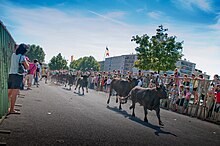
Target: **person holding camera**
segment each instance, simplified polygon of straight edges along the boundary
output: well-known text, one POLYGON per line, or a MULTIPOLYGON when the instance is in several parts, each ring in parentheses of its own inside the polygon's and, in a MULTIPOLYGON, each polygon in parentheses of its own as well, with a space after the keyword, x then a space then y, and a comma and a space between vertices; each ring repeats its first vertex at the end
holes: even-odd
POLYGON ((12 54, 11 58, 11 62, 9 74, 8 83, 8 96, 10 104, 10 106, 8 110, 9 114, 16 114, 20 112, 16 111, 15 112, 14 105, 15 107, 16 98, 19 92, 20 87, 22 86, 23 78, 23 73, 27 70, 29 69, 29 65, 27 61, 26 60, 25 56, 24 56, 28 49, 28 46, 24 44, 20 44, 16 50, 15 53, 12 54))

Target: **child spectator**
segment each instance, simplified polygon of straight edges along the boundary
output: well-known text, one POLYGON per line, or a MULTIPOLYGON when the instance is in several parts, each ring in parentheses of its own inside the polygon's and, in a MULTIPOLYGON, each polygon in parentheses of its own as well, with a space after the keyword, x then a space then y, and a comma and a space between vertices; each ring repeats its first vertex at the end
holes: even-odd
POLYGON ((171 101, 170 102, 171 109, 174 109, 175 107, 176 102, 178 99, 178 89, 176 84, 174 84, 171 89, 170 92, 171 101))
POLYGON ((179 87, 178 100, 176 102, 176 107, 175 111, 177 111, 178 107, 179 106, 183 106, 184 100, 185 100, 184 93, 184 89, 183 85, 180 85, 179 87))
POLYGON ((185 94, 185 98, 183 108, 183 113, 186 114, 187 112, 189 102, 191 95, 190 88, 188 87, 186 87, 185 94))

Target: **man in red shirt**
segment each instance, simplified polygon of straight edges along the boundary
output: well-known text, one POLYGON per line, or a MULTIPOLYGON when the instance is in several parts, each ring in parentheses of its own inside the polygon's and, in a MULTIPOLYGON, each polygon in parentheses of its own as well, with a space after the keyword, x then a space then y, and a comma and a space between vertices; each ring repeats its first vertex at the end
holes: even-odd
POLYGON ((216 110, 214 111, 219 112, 220 110, 220 84, 218 84, 216 90, 216 110))

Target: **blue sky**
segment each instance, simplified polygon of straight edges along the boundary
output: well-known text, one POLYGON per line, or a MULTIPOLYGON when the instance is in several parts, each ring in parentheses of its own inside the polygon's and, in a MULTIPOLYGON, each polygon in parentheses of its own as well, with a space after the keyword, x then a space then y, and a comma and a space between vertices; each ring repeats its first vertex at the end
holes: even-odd
POLYGON ((196 68, 208 73, 212 76, 217 73, 220 74, 220 61, 219 57, 220 53, 220 0, 49 0, 0 0, 0 19, 7 28, 17 43, 25 42, 23 43, 36 44, 42 46, 46 53, 46 63, 54 56, 61 52, 64 57, 69 60, 72 54, 77 59, 80 57, 92 55, 99 61, 103 60, 106 45, 109 48, 110 56, 135 53, 136 44, 130 41, 133 36, 147 34, 150 36, 155 35, 155 31, 160 24, 167 28, 170 36, 177 36, 177 41, 184 41, 183 48, 184 58, 196 64, 196 68))

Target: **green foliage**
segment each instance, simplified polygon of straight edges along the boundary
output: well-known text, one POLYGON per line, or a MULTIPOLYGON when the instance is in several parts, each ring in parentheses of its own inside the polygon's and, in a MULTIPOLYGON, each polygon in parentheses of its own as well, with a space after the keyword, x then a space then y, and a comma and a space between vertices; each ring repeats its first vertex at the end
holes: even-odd
POLYGON ((50 69, 53 70, 55 70, 68 69, 67 62, 67 60, 62 57, 61 53, 60 52, 57 56, 53 56, 52 59, 51 59, 49 64, 48 64, 50 69))
POLYGON ((176 42, 176 38, 175 36, 171 36, 169 37, 167 33, 163 33, 169 29, 163 29, 163 25, 159 26, 159 29, 156 29, 157 32, 155 36, 150 37, 146 34, 142 35, 141 37, 137 35, 132 37, 131 41, 135 41, 138 45, 139 46, 135 49, 137 52, 138 59, 135 63, 135 67, 136 67, 143 70, 150 70, 159 71, 157 72, 163 71, 174 70, 176 66, 175 65, 176 62, 181 59, 182 55, 183 57, 182 51, 183 47, 182 46, 183 42, 176 42))
POLYGON ((37 46, 33 44, 34 45, 31 45, 27 53, 26 52, 26 56, 31 60, 29 61, 33 61, 34 59, 38 59, 39 62, 44 62, 45 60, 45 54, 42 47, 38 46, 37 46))
POLYGON ((71 62, 70 64, 70 68, 78 70, 83 70, 81 71, 90 70, 92 67, 94 71, 99 71, 100 67, 99 63, 96 61, 94 57, 90 56, 88 57, 78 58, 80 59, 76 60, 71 62))

